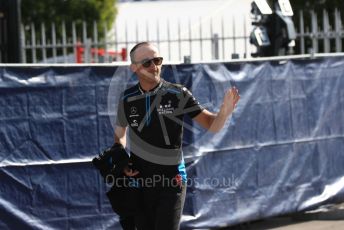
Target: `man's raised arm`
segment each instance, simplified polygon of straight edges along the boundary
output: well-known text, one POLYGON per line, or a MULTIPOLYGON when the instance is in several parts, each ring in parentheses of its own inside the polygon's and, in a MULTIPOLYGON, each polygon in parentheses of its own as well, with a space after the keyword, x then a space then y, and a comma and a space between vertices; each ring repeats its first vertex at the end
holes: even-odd
POLYGON ((205 109, 193 119, 200 124, 203 127, 207 129, 212 132, 216 132, 220 131, 223 127, 227 119, 232 113, 234 109, 240 98, 240 96, 238 91, 235 87, 231 87, 226 93, 223 100, 223 104, 221 106, 220 111, 216 114, 213 113, 205 109))

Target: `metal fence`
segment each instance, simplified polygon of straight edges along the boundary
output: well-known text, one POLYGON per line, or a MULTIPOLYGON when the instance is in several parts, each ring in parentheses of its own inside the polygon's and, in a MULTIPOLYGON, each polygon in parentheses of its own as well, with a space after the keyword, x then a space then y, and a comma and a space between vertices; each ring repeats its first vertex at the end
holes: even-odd
POLYGON ((311 53, 319 53, 342 52, 343 50, 344 29, 341 16, 341 12, 337 9, 335 9, 331 16, 329 12, 323 10, 322 16, 317 15, 314 11, 310 11, 306 13, 300 11, 299 16, 298 40, 298 44, 300 48, 300 54, 311 53), (321 18, 322 22, 319 28, 318 18, 321 18), (309 23, 304 23, 307 21, 309 23))
MULTIPOLYGON (((230 21, 226 21, 223 19, 215 23, 210 20, 208 24, 201 23, 196 26, 191 25, 191 21, 177 21, 173 29, 170 21, 165 22, 163 28, 159 22, 152 23, 147 21, 144 34, 138 24, 123 26, 124 30, 120 32, 116 24, 110 30, 103 25, 103 32, 108 35, 103 39, 99 40, 98 24, 94 22, 92 31, 87 31, 86 21, 79 27, 73 22, 67 27, 66 23, 56 26, 53 22, 49 27, 49 32, 42 23, 38 29, 33 25, 22 25, 21 36, 22 62, 27 63, 93 63, 120 61, 125 61, 128 57, 127 51, 136 43, 140 41, 150 41, 156 43, 160 49, 164 51, 166 61, 177 61, 184 62, 197 61, 226 60, 241 58, 251 58, 251 53, 255 52, 254 48, 249 42, 249 35, 252 28, 250 20, 243 18, 240 22, 234 18, 230 21)), ((297 16, 299 23, 295 25, 298 32, 296 41, 295 54, 341 52, 344 38, 344 31, 340 11, 336 9, 330 13, 324 10, 320 17, 313 11, 306 12, 300 11, 297 16), (322 26, 319 27, 318 21, 322 20, 322 26)))

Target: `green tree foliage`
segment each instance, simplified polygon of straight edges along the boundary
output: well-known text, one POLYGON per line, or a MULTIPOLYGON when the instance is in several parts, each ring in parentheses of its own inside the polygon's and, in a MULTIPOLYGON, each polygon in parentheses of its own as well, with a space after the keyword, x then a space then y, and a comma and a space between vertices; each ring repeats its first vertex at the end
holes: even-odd
POLYGON ((57 25, 60 25, 63 21, 70 24, 72 21, 76 22, 77 26, 81 25, 84 20, 87 24, 88 33, 93 30, 93 23, 95 20, 98 24, 98 31, 103 32, 103 26, 105 23, 107 27, 110 28, 115 18, 117 12, 116 5, 117 0, 21 0, 22 23, 25 25, 33 24, 39 27, 42 22, 48 26, 53 22, 57 25))

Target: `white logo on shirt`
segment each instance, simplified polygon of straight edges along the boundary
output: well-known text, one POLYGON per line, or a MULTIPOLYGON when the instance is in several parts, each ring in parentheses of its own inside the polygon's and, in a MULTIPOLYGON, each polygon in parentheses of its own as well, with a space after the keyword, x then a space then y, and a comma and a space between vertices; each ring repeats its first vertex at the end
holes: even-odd
POLYGON ((133 120, 131 124, 131 127, 138 127, 138 125, 139 125, 137 120, 133 120))
POLYGON ((174 109, 171 105, 171 99, 170 101, 169 99, 168 104, 167 104, 162 105, 161 103, 157 109, 157 113, 158 111, 159 115, 172 114, 174 110, 174 109))

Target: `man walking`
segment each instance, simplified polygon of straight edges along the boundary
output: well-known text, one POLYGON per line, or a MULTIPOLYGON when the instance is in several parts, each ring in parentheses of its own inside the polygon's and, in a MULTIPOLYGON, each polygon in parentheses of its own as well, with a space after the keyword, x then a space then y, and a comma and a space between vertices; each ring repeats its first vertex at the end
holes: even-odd
POLYGON ((206 129, 212 132, 217 132, 223 127, 227 119, 233 111, 240 98, 238 91, 234 86, 226 92, 219 112, 215 114, 202 107, 189 90, 183 86, 165 81, 160 77, 163 58, 159 55, 159 51, 152 43, 143 42, 135 45, 130 52, 131 63, 130 68, 138 78, 139 83, 125 90, 119 102, 115 132, 115 142, 126 146, 126 133, 129 132, 129 139, 132 167, 128 167, 123 171, 127 176, 141 179, 142 203, 142 212, 144 216, 143 228, 148 230, 178 230, 186 193, 186 172, 182 152, 183 119, 186 114, 206 129))

